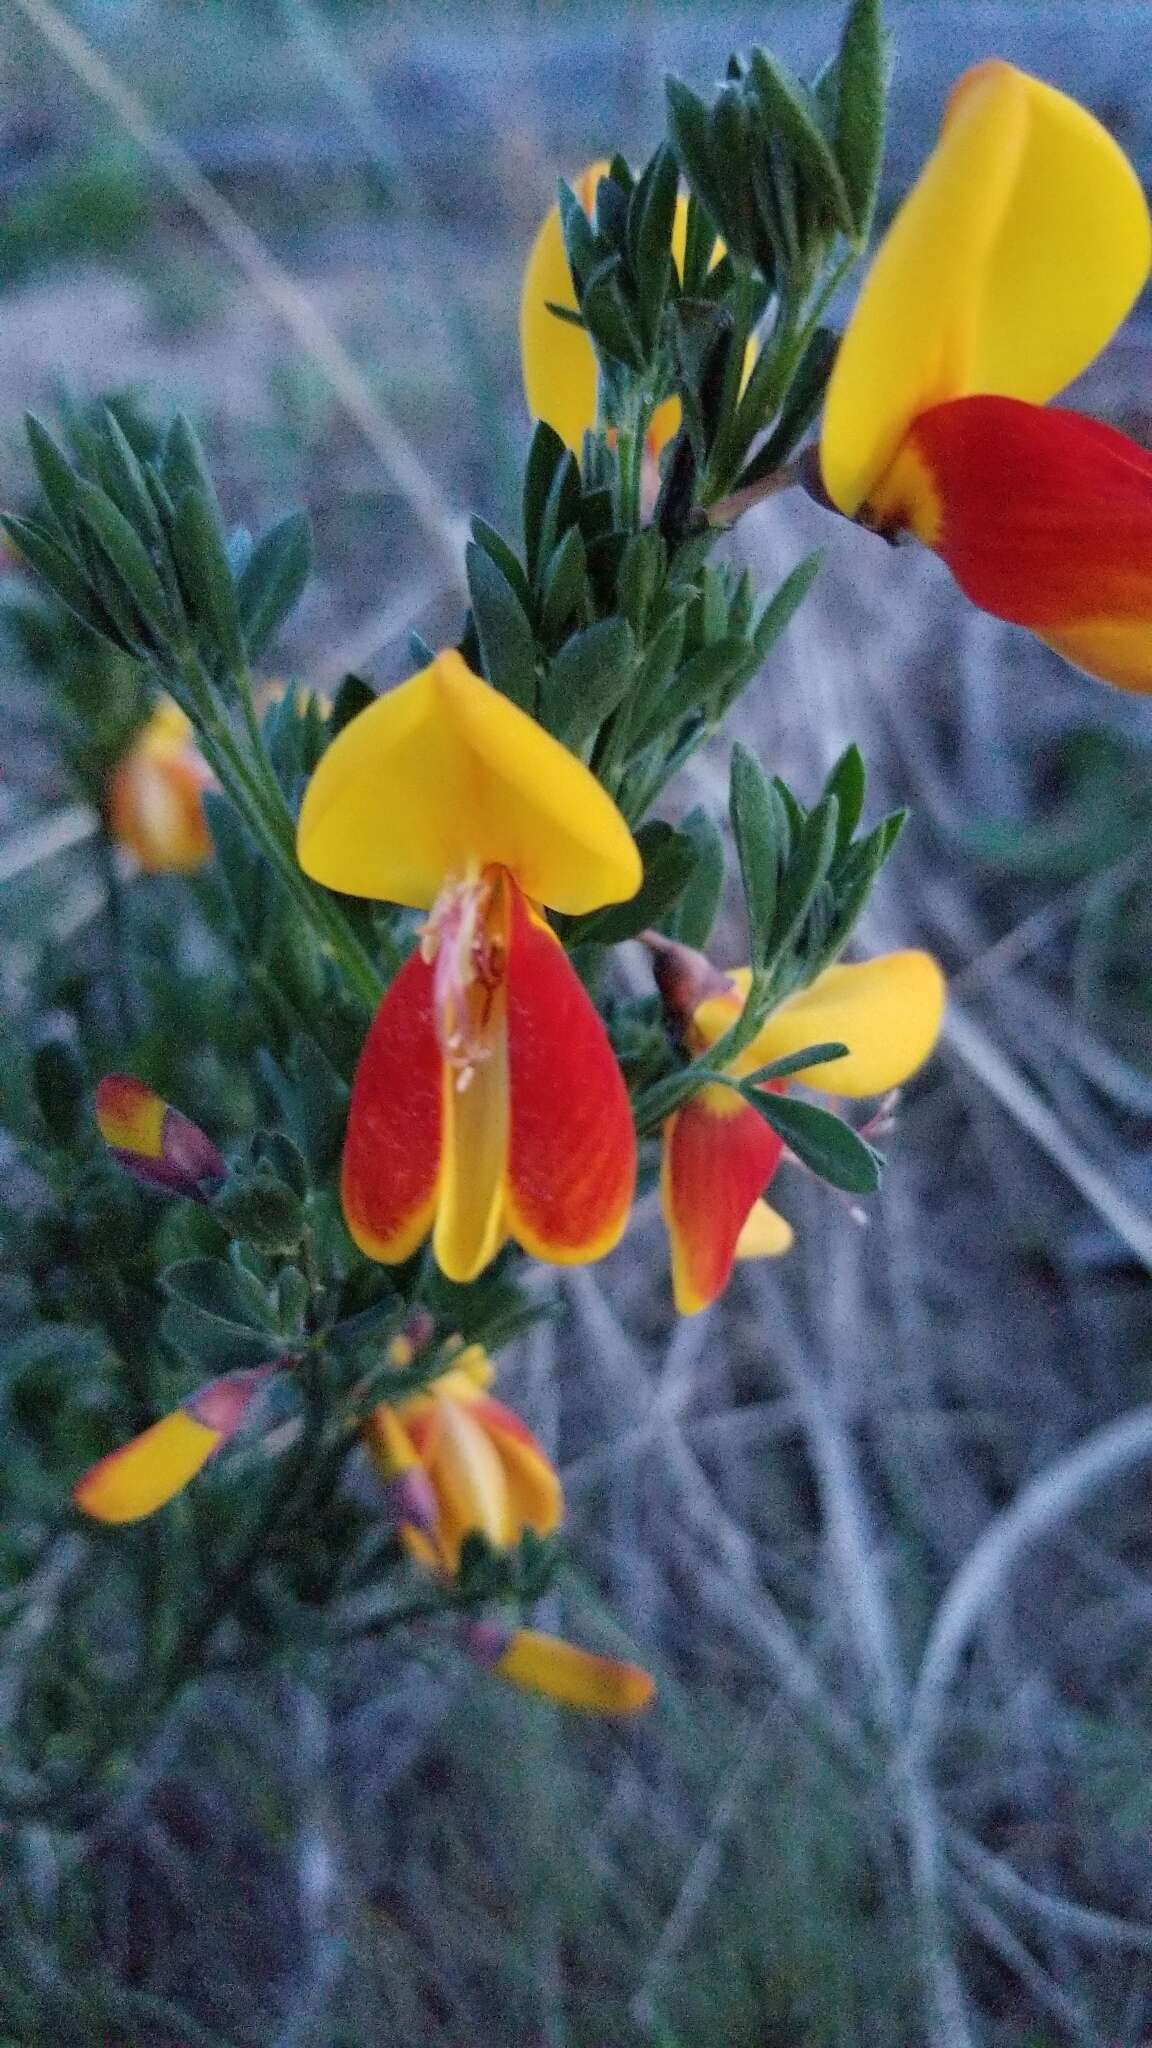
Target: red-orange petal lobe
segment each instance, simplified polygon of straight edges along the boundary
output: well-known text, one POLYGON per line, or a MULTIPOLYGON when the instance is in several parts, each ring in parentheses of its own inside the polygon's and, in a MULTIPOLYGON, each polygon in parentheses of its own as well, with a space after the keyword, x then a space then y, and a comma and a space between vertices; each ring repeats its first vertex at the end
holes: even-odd
POLYGON ((627 1091, 602 1021, 561 946, 512 883, 506 971, 510 1115, 506 1202, 509 1229, 524 1249, 542 1261, 583 1264, 607 1254, 623 1235, 635 1190, 636 1136, 627 1091))
POLYGON ((756 1200, 765 1192, 784 1150, 781 1139, 735 1091, 713 1084, 699 1091, 664 1127, 661 1179, 661 1204, 670 1239, 674 1300, 679 1313, 692 1314, 704 1308, 722 1293, 732 1271, 741 1232, 756 1200))
POLYGON ((912 494, 919 497, 914 528, 946 561, 966 595, 984 610, 1035 631, 1093 674, 1127 689, 1152 691, 1152 454, 1109 426, 1070 411, 1001 397, 967 397, 933 407, 918 418, 889 477, 898 491, 902 467, 912 476, 912 494))
POLYGON ((341 1190, 345 1219, 353 1239, 366 1255, 383 1263, 399 1263, 411 1255, 429 1233, 436 1205, 441 1153, 442 1057, 435 1030, 432 969, 417 949, 402 966, 382 1000, 362 1050, 353 1084, 343 1157, 341 1190))

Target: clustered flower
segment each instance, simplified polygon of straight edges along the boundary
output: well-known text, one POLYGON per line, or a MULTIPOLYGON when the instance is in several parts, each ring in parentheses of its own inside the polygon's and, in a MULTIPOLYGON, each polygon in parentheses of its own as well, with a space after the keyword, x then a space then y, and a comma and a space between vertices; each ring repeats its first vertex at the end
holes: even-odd
MULTIPOLYGON (((634 1196, 637 1148, 629 1097, 604 1023, 547 915, 579 915, 632 899, 642 883, 642 858, 624 816, 586 763, 448 650, 344 726, 310 779, 298 821, 298 861, 327 888, 421 912, 419 938, 379 1004, 355 1071, 340 1185, 348 1231, 369 1260, 400 1266, 426 1242, 450 1282, 473 1282, 511 1240, 538 1260, 573 1265, 603 1258, 622 1238, 634 1196)), ((908 532, 938 552, 976 605, 1030 630, 1090 672, 1128 689, 1152 690, 1152 457, 1112 429, 1047 404, 1101 350, 1147 280, 1152 242, 1147 206, 1131 167, 1100 125, 1064 95, 997 60, 970 70, 952 91, 938 144, 877 252, 831 373, 819 452, 823 492, 834 508, 889 537, 908 532)), ((945 993, 940 967, 922 950, 827 967, 770 1013, 738 1056, 665 1118, 660 1182, 677 1310, 690 1315, 717 1300, 738 1258, 785 1253, 793 1232, 764 1199, 786 1148, 738 1087, 828 1086, 842 1098, 887 1097, 928 1059, 940 1031, 945 993), (839 1061, 756 1083, 758 1070, 832 1041, 848 1047, 839 1061)), ((410 1560, 433 1581, 451 1586, 471 1535, 500 1551, 556 1531, 564 1513, 559 1475, 523 1422, 488 1391, 493 1368, 474 1344, 419 1390, 379 1402, 360 1426, 410 1560)), ((84 1476, 75 1498, 96 1519, 133 1521, 169 1499, 256 1414, 276 1362, 216 1380, 84 1476)), ((587 332, 549 309, 576 306, 556 208, 542 225, 527 268, 520 321, 528 405, 575 450, 597 419, 597 366, 587 332)), ((137 1082, 112 1076, 98 1094, 99 1128, 122 1164, 146 1185, 203 1199, 227 1170, 209 1139, 137 1082)), ((646 1674, 526 1630, 485 1619, 465 1624, 465 1648, 504 1677, 585 1707, 628 1712, 651 1696, 646 1674)), ((742 1014, 753 980, 657 933, 646 934, 668 1017, 689 1057, 705 1058, 742 1014)), ((112 809, 146 865, 164 804, 181 812, 189 861, 197 845, 183 737, 151 727, 122 774, 112 809)), ((675 399, 651 419, 647 453, 654 462, 680 423, 675 399)), ((590 165, 574 188, 588 210, 605 165, 590 165)), ((679 202, 672 256, 683 266, 686 202, 679 202)), ((409 1363, 413 1344, 400 1339, 392 1364, 409 1363)))

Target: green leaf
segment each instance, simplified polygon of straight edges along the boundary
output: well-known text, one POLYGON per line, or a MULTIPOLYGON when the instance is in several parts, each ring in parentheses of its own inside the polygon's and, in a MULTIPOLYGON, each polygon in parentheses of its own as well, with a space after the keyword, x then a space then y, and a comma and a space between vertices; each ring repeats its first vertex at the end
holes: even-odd
MULTIPOLYGON (((576 296, 579 301, 584 280, 596 263, 599 253, 595 231, 577 196, 571 187, 562 179, 558 183, 557 200, 566 254, 576 296)), ((562 309, 567 315, 570 309, 562 309)))
POLYGON ((822 1108, 787 1096, 763 1092, 747 1084, 739 1090, 800 1161, 822 1179, 851 1194, 872 1194, 879 1188, 882 1165, 881 1156, 840 1119, 822 1108))
POLYGON ((487 680, 518 706, 533 715, 536 708, 536 642, 532 626, 517 595, 490 553, 473 541, 466 548, 466 567, 474 620, 487 680))
POLYGON ((677 197, 678 167, 673 152, 665 145, 653 155, 636 185, 629 203, 627 225, 629 258, 636 285, 639 312, 648 348, 655 344, 672 273, 672 239, 677 197))
POLYGON ((599 354, 638 374, 645 370, 647 359, 643 338, 636 325, 622 282, 622 265, 619 256, 612 255, 598 264, 585 282, 581 305, 584 323, 599 354))
POLYGON ((838 822, 838 805, 834 796, 824 796, 814 807, 805 820, 780 883, 774 920, 768 945, 771 956, 777 956, 795 941, 817 890, 826 877, 835 851, 838 822))
POLYGON ((32 458, 48 512, 62 539, 67 543, 71 543, 76 477, 71 462, 53 437, 35 415, 28 413, 25 417, 26 432, 32 458))
POLYGON ((779 802, 757 759, 739 742, 733 749, 730 772, 730 815, 739 860, 750 931, 752 964, 757 967, 767 958, 776 915, 777 879, 784 852, 779 802))
POLYGON ((751 54, 749 78, 770 137, 782 140, 803 179, 814 188, 845 234, 852 235, 857 224, 838 161, 820 126, 815 101, 800 81, 766 51, 757 47, 751 54))
POLYGON ((352 720, 376 701, 376 693, 367 680, 353 673, 348 673, 342 678, 334 697, 329 723, 330 738, 334 739, 352 720))
POLYGON ((178 1263, 160 1275, 160 1284, 169 1301, 160 1325, 165 1339, 198 1362, 218 1369, 262 1363, 277 1355, 278 1321, 275 1309, 255 1277, 235 1262, 212 1258, 200 1258, 178 1263))
POLYGON ((165 535, 154 500, 148 489, 142 467, 115 413, 105 406, 103 418, 103 443, 101 467, 101 480, 109 495, 150 548, 158 552, 165 546, 165 535))
MULTIPOLYGON (((780 407, 777 420, 767 439, 738 477, 735 488, 738 492, 774 474, 791 455, 822 407, 828 381, 839 345, 839 336, 830 329, 821 327, 816 329, 802 356, 780 407)), ((751 380, 741 404, 741 423, 751 438, 758 423, 751 410, 757 396, 751 380)), ((766 371, 770 374, 770 361, 766 361, 766 371)))
POLYGON ((862 813, 866 790, 866 769, 858 748, 853 742, 846 749, 834 766, 826 781, 824 795, 836 797, 838 808, 838 825, 834 857, 839 859, 847 849, 862 813))
POLYGON ((471 523, 472 538, 490 556, 509 584, 526 612, 530 614, 532 601, 530 586, 525 571, 512 547, 497 530, 481 517, 473 516, 471 523))
POLYGON ((555 474, 570 452, 559 435, 546 421, 540 421, 534 431, 525 467, 523 498, 523 524, 525 552, 529 576, 534 582, 539 557, 541 528, 555 474))
POLYGON ((581 919, 567 934, 567 943, 592 943, 608 945, 623 942, 649 926, 658 924, 680 895, 692 872, 696 856, 691 838, 662 821, 653 820, 640 827, 635 837, 645 869, 639 893, 626 903, 608 906, 581 919))
POLYGON ((852 212, 855 239, 860 246, 866 241, 872 221, 880 179, 884 145, 888 60, 880 0, 852 0, 840 43, 835 128, 835 148, 852 212))
POLYGON ((822 550, 815 550, 802 560, 788 575, 760 614, 753 633, 753 642, 757 666, 761 666, 789 624, 810 590, 823 560, 822 550))
POLYGON ((140 616, 162 647, 169 640, 175 627, 168 597, 144 545, 128 520, 99 487, 82 478, 76 478, 75 485, 76 518, 83 521, 123 584, 140 616))
POLYGON ((678 670, 672 683, 655 701, 639 729, 632 728, 630 743, 634 750, 641 749, 694 713, 713 721, 715 713, 715 698, 733 687, 735 678, 747 679, 749 652, 746 642, 727 637, 699 650, 678 670))
POLYGON ((698 950, 706 947, 721 904, 725 866, 725 847, 722 833, 708 813, 697 806, 682 821, 681 832, 692 844, 694 863, 671 920, 665 925, 669 935, 698 950))
POLYGON ((726 235, 727 212, 725 179, 713 153, 711 125, 708 108, 686 85, 674 78, 669 78, 666 85, 669 135, 686 182, 710 220, 713 230, 709 245, 709 252, 717 230, 726 235))
POLYGON ((828 1041, 816 1043, 768 1063, 742 1078, 742 1086, 757 1086, 788 1077, 813 1067, 833 1062, 848 1055, 849 1048, 841 1042, 828 1041))
POLYGON ((583 536, 578 526, 570 526, 553 552, 543 579, 541 598, 541 630, 546 639, 552 641, 577 612, 587 613, 587 558, 583 536))
POLYGON ((579 753, 625 696, 633 677, 636 659, 635 644, 631 629, 623 618, 612 618, 597 622, 569 638, 549 664, 540 686, 540 718, 546 728, 573 750, 579 753))
POLYGON ((161 464, 161 475, 164 486, 174 506, 186 490, 201 492, 215 518, 219 519, 220 510, 213 482, 197 437, 187 417, 180 413, 173 421, 166 436, 161 464))
POLYGON ((187 488, 177 499, 172 538, 173 552, 190 616, 201 631, 206 631, 228 668, 241 671, 247 662, 235 587, 224 544, 210 501, 200 489, 187 488))
POLYGON ((258 657, 301 596, 311 572, 311 525, 305 513, 294 513, 273 527, 258 540, 236 584, 236 604, 245 645, 250 661, 258 657))
POLYGON ((0 525, 19 554, 43 579, 72 614, 91 630, 124 650, 128 644, 102 606, 83 571, 52 535, 34 522, 11 515, 0 515, 0 525))

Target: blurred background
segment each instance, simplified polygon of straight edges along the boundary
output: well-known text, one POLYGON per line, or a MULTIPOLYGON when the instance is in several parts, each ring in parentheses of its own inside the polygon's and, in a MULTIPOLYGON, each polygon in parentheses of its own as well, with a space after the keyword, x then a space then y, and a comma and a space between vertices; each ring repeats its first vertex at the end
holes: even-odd
MULTIPOLYGON (((80 1922, 51 1844, 20 1841, 48 2011, 76 1955, 122 1990, 102 2039, 247 2048, 704 2048, 961 2048, 967 2043, 1135 2048, 1152 2039, 1152 1691, 1149 1490, 1152 736, 1149 708, 1081 678, 1027 637, 968 610, 935 559, 879 542, 787 497, 751 515, 729 542, 767 591, 813 545, 827 550, 815 591, 740 711, 740 734, 805 795, 853 738, 874 772, 873 801, 914 812, 861 935, 869 948, 926 944, 946 962, 955 998, 941 1051, 901 1104, 884 1194, 863 1221, 795 1168, 776 1185, 799 1242, 784 1263, 740 1271, 722 1306, 674 1324, 660 1227, 650 1202, 612 1262, 559 1281, 566 1314, 503 1358, 500 1387, 551 1448, 566 1479, 573 1558, 603 1640, 660 1673, 660 1704, 640 1725, 593 1728, 511 1695, 420 1640, 357 1652, 324 1678, 215 1680, 192 1692, 112 1814, 67 1852, 88 1883, 80 1922)), ((317 573, 276 650, 275 671, 328 687, 350 668, 387 683, 406 672, 411 627, 434 644, 459 632, 465 514, 513 531, 526 431, 515 340, 519 269, 557 177, 614 148, 646 153, 660 136, 664 74, 710 82, 733 48, 764 41, 804 72, 830 49, 841 10, 805 0, 411 5, 329 0, 6 0, 0 12, 0 503, 28 496, 21 412, 130 389, 161 418, 182 405, 203 429, 228 517, 259 529, 303 501, 316 522, 317 573)), ((1152 8, 1103 0, 890 0, 896 59, 887 196, 890 207, 928 149, 951 78, 980 55, 1004 55, 1085 100, 1152 174, 1152 8)), ((48 1001, 53 961, 104 909, 85 813, 59 772, 25 646, 11 644, 0 671, 0 892, 12 1008, 48 1001)), ((1152 442, 1152 317, 1145 303, 1071 401, 1152 442)), ((0 1542, 0 1627, 10 1662, 38 1624, 16 1528, 0 1542)), ((728 741, 675 794, 724 812, 728 741)), ((5 1418, 39 1356, 22 1335, 0 1373, 5 1418)), ((71 2042, 66 2020, 22 2019, 5 2040, 71 2042)), ((140 916, 180 916, 179 884, 155 882, 140 916)))

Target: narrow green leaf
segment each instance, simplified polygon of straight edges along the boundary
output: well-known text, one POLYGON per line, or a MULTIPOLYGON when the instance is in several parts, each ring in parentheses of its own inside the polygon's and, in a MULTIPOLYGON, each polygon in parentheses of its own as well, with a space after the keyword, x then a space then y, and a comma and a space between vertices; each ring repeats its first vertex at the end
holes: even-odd
POLYGON ((201 630, 207 632, 230 670, 244 669, 246 656, 236 591, 221 533, 210 502, 200 489, 186 488, 177 500, 172 537, 173 551, 190 616, 201 630))
POLYGON ((566 624, 581 612, 587 617, 588 592, 586 548, 580 528, 572 525, 565 533, 553 552, 544 575, 541 594, 541 629, 546 640, 552 641, 566 624))
POLYGON ((841 1042, 830 1041, 817 1043, 768 1063, 749 1074, 741 1077, 741 1085, 751 1087, 786 1078, 813 1067, 833 1062, 847 1055, 850 1049, 841 1042))
POLYGON ((579 466, 571 452, 565 448, 554 468, 540 514, 531 571, 533 587, 538 590, 556 545, 569 528, 578 524, 581 505, 581 487, 579 466))
POLYGON ((475 624, 487 680, 522 709, 534 714, 536 706, 536 644, 533 630, 517 595, 489 553, 473 541, 466 549, 466 568, 475 624))
POLYGON ((123 650, 124 640, 101 606, 82 569, 51 534, 34 522, 12 515, 0 515, 0 525, 19 554, 44 580, 70 612, 83 624, 123 650))
POLYGON ((540 686, 540 718, 547 729, 574 751, 582 751, 604 721, 622 701, 633 679, 636 661, 635 641, 626 620, 616 617, 597 622, 569 638, 549 664, 540 686))
POLYGON ((241 630, 250 661, 258 657, 298 601, 308 581, 311 569, 311 527, 306 513, 290 514, 258 540, 239 578, 235 594, 241 630))
POLYGON ((823 558, 823 550, 814 550, 791 571, 762 611, 754 629, 753 640, 757 665, 762 665, 803 602, 814 582, 823 558))
POLYGON ((367 680, 354 673, 348 673, 342 678, 334 697, 329 723, 330 736, 334 738, 358 715, 376 701, 376 692, 367 680))
MULTIPOLYGON (((666 83, 669 136, 686 182, 710 221, 712 229, 709 252, 717 230, 726 234, 726 192, 724 176, 713 155, 711 125, 708 108, 681 80, 670 77, 666 83)), ((699 269, 699 247, 703 244, 705 230, 701 229, 694 270, 699 269)))
POLYGON ((817 890, 827 875, 835 851, 838 820, 838 805, 834 796, 825 796, 815 805, 805 821, 780 882, 774 920, 768 945, 770 956, 777 957, 795 941, 817 890))
POLYGON ((879 1186, 883 1162, 877 1152, 839 1118, 813 1104, 744 1085, 740 1091, 801 1162, 822 1179, 849 1193, 863 1195, 875 1193, 879 1186))
POLYGON ((531 591, 526 573, 513 548, 496 529, 481 517, 473 516, 471 523, 472 538, 492 559, 514 591, 526 613, 531 612, 531 591))
POLYGON ((756 758, 739 742, 733 749, 730 772, 730 816, 739 860, 750 931, 752 965, 759 966, 766 959, 776 914, 777 877, 781 863, 780 814, 769 782, 756 758))
POLYGON ((49 432, 34 414, 29 413, 24 416, 30 451, 45 502, 45 507, 61 538, 70 543, 74 506, 76 475, 67 456, 49 432))
POLYGON ((152 550, 159 551, 164 543, 164 533, 153 498, 149 492, 142 467, 115 413, 105 406, 103 420, 104 445, 101 478, 109 495, 152 550))
POLYGON ((782 139, 802 177, 814 188, 845 234, 852 235, 855 227, 854 213, 837 159, 820 126, 815 101, 801 82, 765 50, 758 48, 751 53, 749 78, 770 137, 782 139))
POLYGON ((580 299, 584 280, 594 267, 599 255, 594 229, 576 194, 564 180, 558 182, 558 205, 566 253, 576 298, 580 299))
POLYGON ((599 354, 638 374, 644 371, 648 359, 642 334, 637 326, 623 285, 622 266, 618 256, 613 255, 598 264, 585 281, 581 305, 584 323, 599 354))
POLYGON ((672 271, 672 239, 677 197, 678 167, 674 154, 666 144, 654 154, 635 188, 629 205, 627 226, 629 255, 636 286, 640 316, 646 344, 651 349, 657 338, 672 271))
POLYGON ((666 926, 669 935, 692 947, 706 948, 720 906, 724 884, 725 848, 723 835, 709 814, 702 807, 696 807, 682 820, 681 833, 691 841, 694 856, 692 869, 671 920, 666 926))
POLYGON ((839 54, 835 133, 836 152, 852 212, 855 238, 860 246, 866 241, 872 221, 880 179, 884 145, 888 58, 880 0, 852 0, 842 35, 839 54))
POLYGON ((824 795, 836 797, 839 814, 834 858, 840 858, 850 843, 862 813, 866 790, 866 769, 858 747, 853 742, 846 749, 834 766, 825 784, 824 795))
POLYGON ((187 417, 181 413, 173 420, 166 436, 161 464, 162 480, 174 507, 184 491, 193 490, 201 493, 215 517, 219 520, 220 510, 213 481, 197 437, 187 417))
MULTIPOLYGON (((738 492, 773 474, 787 461, 821 409, 840 339, 831 329, 820 327, 815 331, 799 363, 779 410, 779 415, 767 439, 739 475, 735 488, 738 492)), ((751 437, 765 410, 761 402, 759 413, 752 412, 758 396, 753 388, 755 371, 741 402, 740 423, 751 437)), ((766 375, 771 375, 771 358, 765 361, 766 375)))
POLYGON ((125 516, 99 486, 78 477, 75 482, 76 516, 84 520, 127 590, 138 612, 162 645, 172 636, 175 624, 166 592, 144 544, 125 516))

